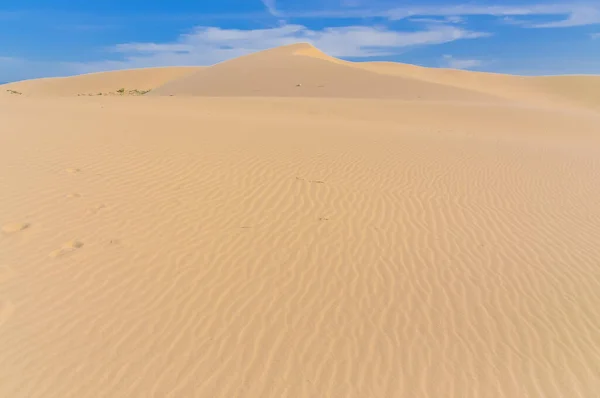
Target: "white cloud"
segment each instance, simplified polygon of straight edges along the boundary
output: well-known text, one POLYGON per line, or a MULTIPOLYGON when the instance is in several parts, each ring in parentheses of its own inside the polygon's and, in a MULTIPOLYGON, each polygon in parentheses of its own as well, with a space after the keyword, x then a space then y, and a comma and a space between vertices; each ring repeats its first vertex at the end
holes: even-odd
POLYGON ((357 9, 329 11, 312 11, 288 14, 292 17, 321 18, 349 18, 378 17, 399 20, 415 17, 455 17, 478 16, 512 17, 519 16, 525 17, 538 16, 544 16, 548 17, 555 16, 563 19, 555 22, 540 24, 531 24, 527 27, 544 28, 580 26, 587 25, 600 24, 600 5, 579 4, 572 2, 566 1, 562 3, 548 4, 534 4, 511 6, 506 5, 492 6, 466 4, 460 5, 438 6, 410 6, 387 9, 357 9))
POLYGON ((501 21, 502 23, 508 25, 523 26, 528 24, 528 22, 524 20, 515 18, 510 16, 506 16, 501 19, 501 21))
POLYGON ((274 0, 261 0, 263 4, 269 13, 274 16, 279 16, 279 13, 276 7, 276 1, 274 0))
POLYGON ((122 54, 124 59, 117 61, 107 61, 77 64, 78 70, 84 72, 141 67, 177 65, 209 65, 239 56, 274 47, 301 42, 308 42, 332 56, 351 58, 365 58, 398 54, 404 49, 411 46, 440 44, 463 39, 471 39, 489 36, 488 33, 476 32, 448 25, 433 25, 424 30, 410 32, 394 31, 381 27, 353 26, 329 28, 321 30, 313 30, 301 25, 283 25, 275 28, 251 30, 225 29, 214 27, 199 27, 169 43, 126 43, 115 46, 112 50, 122 54))
POLYGON ((445 17, 412 17, 408 19, 412 22, 428 24, 461 24, 465 23, 465 18, 461 16, 449 16, 445 17))
POLYGON ((456 58, 451 55, 443 55, 443 66, 448 68, 455 69, 471 69, 479 67, 483 65, 483 61, 476 59, 464 59, 456 58))
POLYGON ((434 7, 430 6, 422 7, 401 7, 389 10, 385 14, 392 19, 402 19, 413 16, 482 16, 486 15, 491 16, 547 15, 559 15, 570 14, 573 10, 573 6, 557 5, 541 5, 519 6, 487 6, 465 5, 453 5, 449 6, 442 6, 434 7))
POLYGON ((580 7, 573 10, 571 12, 567 18, 559 21, 531 25, 532 27, 539 28, 555 28, 579 26, 598 24, 600 23, 600 7, 593 7, 589 6, 587 7, 580 7))
POLYGON ((449 23, 458 24, 464 23, 465 21, 464 17, 460 16, 448 16, 444 19, 449 23))

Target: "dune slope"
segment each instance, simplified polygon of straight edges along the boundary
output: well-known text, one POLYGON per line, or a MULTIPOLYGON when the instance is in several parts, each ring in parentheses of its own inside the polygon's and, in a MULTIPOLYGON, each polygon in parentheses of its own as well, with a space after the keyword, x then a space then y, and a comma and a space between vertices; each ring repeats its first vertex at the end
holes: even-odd
POLYGON ((345 63, 347 65, 385 75, 398 76, 456 87, 489 94, 497 97, 524 103, 529 103, 556 107, 565 106, 581 107, 600 110, 600 76, 555 76, 531 77, 448 69, 429 68, 405 64, 389 62, 362 62, 360 63, 345 63))
POLYGON ((384 75, 353 67, 345 62, 329 57, 307 44, 298 44, 264 51, 224 62, 204 69, 188 76, 171 81, 153 91, 151 95, 223 96, 292 97, 388 98, 414 100, 497 101, 493 96, 456 87, 399 76, 384 75))
POLYGON ((198 71, 201 67, 165 67, 163 68, 156 68, 136 69, 88 74, 62 78, 36 79, 12 83, 0 86, 0 91, 14 90, 24 95, 43 96, 67 96, 114 93, 123 88, 127 90, 151 90, 171 80, 180 78, 198 71))

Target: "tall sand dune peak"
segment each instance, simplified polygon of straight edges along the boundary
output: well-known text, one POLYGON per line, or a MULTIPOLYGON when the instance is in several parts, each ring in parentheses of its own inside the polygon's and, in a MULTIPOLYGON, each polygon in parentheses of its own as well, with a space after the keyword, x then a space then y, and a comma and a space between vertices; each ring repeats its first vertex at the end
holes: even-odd
POLYGON ((280 97, 326 97, 349 98, 390 98, 408 100, 441 100, 498 102, 497 98, 488 94, 432 82, 423 81, 409 77, 379 73, 363 68, 356 67, 355 63, 340 60, 327 55, 308 43, 300 43, 270 49, 247 55, 220 63, 167 83, 153 91, 151 95, 187 96, 280 97))

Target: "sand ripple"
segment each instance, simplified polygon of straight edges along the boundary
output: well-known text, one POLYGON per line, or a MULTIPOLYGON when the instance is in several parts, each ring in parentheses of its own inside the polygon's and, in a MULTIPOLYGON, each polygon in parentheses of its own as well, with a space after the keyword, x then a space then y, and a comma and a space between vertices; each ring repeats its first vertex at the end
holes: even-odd
POLYGON ((95 101, 20 102, 0 109, 1 120, 19 134, 0 150, 0 182, 9 188, 0 197, 0 223, 26 220, 32 224, 12 224, 0 239, 0 397, 595 397, 600 389, 600 245, 600 196, 597 121, 581 122, 577 134, 563 129, 571 119, 541 110, 502 108, 488 124, 466 117, 473 109, 431 104, 406 109, 400 102, 389 112, 379 104, 326 102, 228 101, 147 99, 117 101, 109 98, 101 109, 95 101), (434 121, 419 118, 425 109, 441 116, 434 121), (21 116, 36 111, 35 119, 21 116))

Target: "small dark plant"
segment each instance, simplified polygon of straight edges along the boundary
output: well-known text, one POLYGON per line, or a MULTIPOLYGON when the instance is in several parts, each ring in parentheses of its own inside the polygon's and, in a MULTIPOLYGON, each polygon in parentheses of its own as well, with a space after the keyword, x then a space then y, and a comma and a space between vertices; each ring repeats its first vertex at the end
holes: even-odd
POLYGON ((130 95, 139 96, 144 95, 150 91, 151 90, 143 90, 133 89, 135 90, 130 90, 129 93, 130 95))

